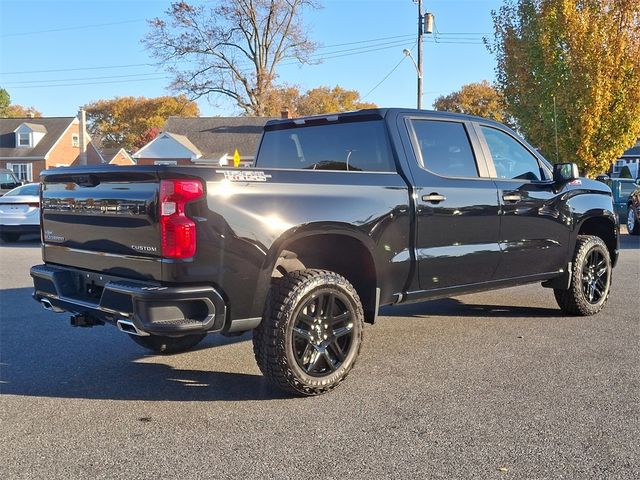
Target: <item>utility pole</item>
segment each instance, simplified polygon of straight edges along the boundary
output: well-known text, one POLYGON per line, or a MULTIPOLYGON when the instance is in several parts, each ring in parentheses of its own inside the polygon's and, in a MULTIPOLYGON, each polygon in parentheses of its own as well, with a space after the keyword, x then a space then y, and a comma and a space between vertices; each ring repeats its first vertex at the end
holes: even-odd
MULTIPOLYGON (((418 76, 417 85, 417 108, 422 110, 423 84, 423 34, 430 34, 433 32, 434 18, 433 14, 428 12, 423 13, 422 8, 422 0, 414 0, 418 6, 418 24, 417 53, 417 60, 416 67, 418 76)), ((408 56, 411 54, 404 53, 408 56)))
POLYGON ((422 110, 422 100, 423 78, 423 43, 422 45, 423 37, 423 25, 422 0, 417 0, 418 8, 418 28, 417 51, 417 68, 418 72, 417 87, 417 108, 422 110))

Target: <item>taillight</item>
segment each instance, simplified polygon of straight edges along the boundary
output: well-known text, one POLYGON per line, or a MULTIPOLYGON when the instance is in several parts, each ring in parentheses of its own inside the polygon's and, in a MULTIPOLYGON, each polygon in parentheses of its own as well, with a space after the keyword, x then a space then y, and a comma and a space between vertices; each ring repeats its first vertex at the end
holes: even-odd
POLYGON ((161 180, 160 187, 160 194, 159 211, 161 231, 161 240, 162 256, 169 258, 185 258, 194 257, 196 250, 196 225, 190 218, 185 215, 185 206, 189 202, 203 197, 203 187, 201 181, 190 179, 173 179, 171 180, 161 180))

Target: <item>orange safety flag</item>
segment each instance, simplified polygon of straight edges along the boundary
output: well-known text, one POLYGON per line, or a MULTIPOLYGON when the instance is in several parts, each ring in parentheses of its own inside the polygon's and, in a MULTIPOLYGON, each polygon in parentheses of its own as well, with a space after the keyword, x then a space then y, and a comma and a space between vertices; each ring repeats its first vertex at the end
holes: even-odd
POLYGON ((237 148, 236 148, 234 153, 233 158, 234 167, 239 167, 240 163, 240 155, 237 148))

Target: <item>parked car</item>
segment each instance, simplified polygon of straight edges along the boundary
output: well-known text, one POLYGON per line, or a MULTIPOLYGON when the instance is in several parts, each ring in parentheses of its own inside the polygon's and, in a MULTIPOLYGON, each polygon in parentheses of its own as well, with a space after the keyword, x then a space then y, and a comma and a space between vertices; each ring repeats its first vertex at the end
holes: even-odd
POLYGON ((0 169, 0 196, 4 195, 11 190, 23 184, 19 179, 18 179, 13 171, 9 169, 0 169))
POLYGON ((628 214, 626 222, 629 234, 634 235, 640 235, 640 186, 631 193, 627 201, 627 210, 628 214))
POLYGON ((39 189, 40 185, 37 183, 31 183, 13 189, 0 198, 0 238, 6 242, 14 242, 18 240, 21 235, 28 234, 39 233, 40 229, 40 198, 39 189))
POLYGON ((639 187, 637 181, 629 178, 611 178, 607 176, 599 176, 596 179, 608 185, 611 189, 613 195, 615 212, 619 217, 620 224, 623 224, 627 222, 627 207, 630 194, 639 187))
POLYGON ((262 373, 276 385, 300 395, 319 395, 336 387, 352 369, 362 345, 363 322, 374 323, 380 305, 399 304, 536 282, 552 289, 562 311, 570 315, 592 315, 603 309, 610 291, 612 270, 618 258, 618 226, 610 189, 600 182, 579 177, 576 164, 566 163, 552 166, 513 131, 494 121, 459 114, 397 109, 373 109, 323 116, 271 121, 266 125, 253 168, 169 166, 96 167, 49 170, 43 173, 42 211, 43 264, 32 267, 34 298, 50 311, 71 313, 71 325, 90 326, 111 323, 147 349, 162 353, 188 350, 212 332, 233 335, 253 329, 254 354, 262 373))

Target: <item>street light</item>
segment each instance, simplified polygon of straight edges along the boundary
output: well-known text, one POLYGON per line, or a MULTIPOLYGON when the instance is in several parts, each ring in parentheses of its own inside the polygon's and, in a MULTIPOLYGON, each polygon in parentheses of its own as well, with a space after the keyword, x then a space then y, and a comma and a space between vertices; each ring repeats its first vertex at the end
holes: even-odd
POLYGON ((416 69, 418 76, 418 78, 422 79, 422 73, 412 54, 410 50, 405 48, 403 51, 404 55, 410 58, 412 61, 416 69))

